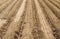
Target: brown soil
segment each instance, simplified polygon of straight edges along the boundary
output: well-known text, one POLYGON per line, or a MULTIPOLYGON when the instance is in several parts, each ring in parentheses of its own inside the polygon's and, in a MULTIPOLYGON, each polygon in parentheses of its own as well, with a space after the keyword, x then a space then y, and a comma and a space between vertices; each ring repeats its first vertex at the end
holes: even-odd
POLYGON ((60 39, 60 0, 0 0, 0 39, 60 39))

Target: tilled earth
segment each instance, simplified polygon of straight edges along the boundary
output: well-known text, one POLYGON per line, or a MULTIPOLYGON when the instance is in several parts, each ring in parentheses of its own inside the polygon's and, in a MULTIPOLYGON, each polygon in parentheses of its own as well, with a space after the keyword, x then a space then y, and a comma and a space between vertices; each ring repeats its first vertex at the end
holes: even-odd
POLYGON ((60 39, 60 0, 0 0, 0 39, 60 39))

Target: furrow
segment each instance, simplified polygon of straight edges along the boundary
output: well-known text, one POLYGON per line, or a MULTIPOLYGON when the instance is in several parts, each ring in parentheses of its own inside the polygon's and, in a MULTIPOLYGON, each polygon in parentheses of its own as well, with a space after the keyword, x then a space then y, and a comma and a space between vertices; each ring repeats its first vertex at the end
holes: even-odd
MULTIPOLYGON (((5 29, 7 28, 10 22, 13 21, 14 18, 13 17, 15 16, 16 13, 17 13, 18 9, 20 6, 19 6, 19 3, 20 5, 22 4, 20 2, 23 2, 21 0, 17 1, 17 3, 14 6, 10 12, 6 12, 5 15, 3 15, 4 17, 2 17, 0 22, 1 22, 0 25, 1 25, 1 28, 0 29, 3 31, 5 29), (3 29, 3 28, 5 28, 3 29), (8 14, 7 14, 8 13, 8 14), (6 14, 7 14, 7 15, 6 14), (3 22, 4 21, 4 22, 3 22), (5 27, 6 27, 6 28, 5 27), (2 29, 3 29, 3 30, 2 29)), ((8 8, 9 9, 9 8, 8 8)))
POLYGON ((26 9, 25 14, 26 12, 26 15, 24 21, 24 28, 22 32, 22 36, 21 39, 33 39, 32 32, 31 34, 33 27, 34 23, 33 25, 33 18, 31 17, 33 17, 32 4, 32 0, 27 0, 26 9))
POLYGON ((10 0, 0 6, 0 13, 2 11, 11 4, 14 0, 10 0))
POLYGON ((60 17, 60 9, 59 9, 47 0, 43 0, 48 6, 54 13, 59 19, 60 17))
POLYGON ((0 0, 1 2, 0 1, 0 6, 8 1, 6 0, 0 0))
POLYGON ((55 27, 57 31, 54 32, 60 33, 59 31, 60 31, 60 27, 59 27, 60 26, 60 20, 54 14, 51 9, 46 5, 46 3, 44 3, 44 1, 41 0, 39 1, 43 8, 43 9, 45 11, 46 14, 49 18, 51 22, 54 26, 51 27, 55 27), (57 31, 58 31, 58 32, 57 31))
POLYGON ((0 17, 1 18, 2 18, 6 17, 15 5, 18 0, 16 0, 11 4, 10 4, 6 9, 1 12, 0 17))
POLYGON ((60 4, 53 0, 49 0, 50 2, 60 9, 60 4))
POLYGON ((19 27, 18 24, 19 26, 19 21, 24 11, 26 0, 24 0, 22 3, 21 8, 20 6, 19 10, 14 19, 9 26, 7 31, 5 35, 4 34, 3 39, 14 39, 15 31, 17 31, 19 27), (17 19, 17 20, 16 21, 16 19, 17 19))
POLYGON ((52 33, 52 31, 50 25, 46 19, 46 18, 40 6, 38 1, 37 0, 33 0, 35 1, 37 11, 39 18, 41 26, 41 30, 44 32, 45 38, 46 39, 55 39, 55 38, 52 33), (48 33, 49 33, 49 34, 48 35, 48 33))

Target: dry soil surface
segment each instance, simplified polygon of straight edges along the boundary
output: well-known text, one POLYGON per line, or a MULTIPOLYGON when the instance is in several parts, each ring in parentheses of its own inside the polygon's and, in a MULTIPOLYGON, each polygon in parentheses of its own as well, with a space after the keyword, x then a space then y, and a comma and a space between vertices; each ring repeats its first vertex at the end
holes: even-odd
POLYGON ((0 39, 60 39, 60 0, 0 0, 0 39))

